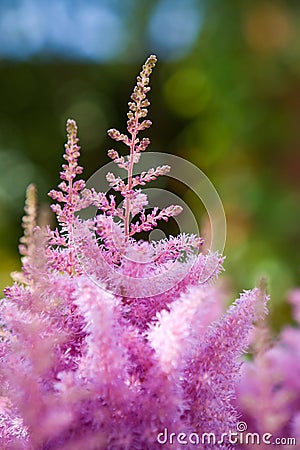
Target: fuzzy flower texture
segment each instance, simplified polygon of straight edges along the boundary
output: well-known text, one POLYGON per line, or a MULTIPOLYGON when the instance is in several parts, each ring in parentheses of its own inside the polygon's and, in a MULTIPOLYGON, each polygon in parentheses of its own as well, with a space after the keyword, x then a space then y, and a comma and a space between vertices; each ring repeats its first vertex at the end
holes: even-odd
MULTIPOLYGON (((219 284, 214 282, 222 269, 223 258, 217 254, 201 251, 203 239, 193 235, 182 234, 156 242, 138 239, 138 234, 153 229, 161 220, 166 221, 182 212, 179 206, 171 205, 163 209, 147 208, 147 197, 142 191, 142 186, 170 171, 169 165, 152 168, 135 177, 133 168, 151 141, 147 137, 139 138, 138 134, 150 127, 151 123, 147 118, 149 77, 156 62, 156 56, 150 56, 140 72, 129 105, 126 135, 114 129, 108 131, 109 137, 128 146, 128 156, 122 156, 115 150, 109 150, 108 155, 125 174, 124 178, 107 173, 107 182, 112 195, 85 188, 85 181, 76 179, 83 169, 77 164, 80 153, 75 120, 68 120, 66 149, 58 189, 50 192, 59 227, 55 230, 37 227, 36 189, 29 185, 23 221, 24 235, 21 240, 22 272, 12 274, 16 283, 5 290, 5 297, 0 304, 0 449, 7 450, 144 450, 189 448, 216 449, 231 449, 234 445, 221 435, 235 430, 240 417, 239 407, 251 422, 256 405, 251 398, 260 396, 260 390, 268 381, 268 373, 279 358, 272 352, 257 362, 249 362, 245 373, 252 382, 240 385, 241 357, 247 348, 255 322, 260 322, 265 313, 266 294, 262 288, 246 291, 224 312, 225 296, 219 284), (195 445, 195 439, 205 433, 214 433, 218 441, 195 445), (92 205, 98 210, 96 216, 85 220, 80 217, 80 211, 92 205), (183 444, 179 441, 185 438, 181 433, 194 437, 183 444), (240 403, 234 397, 240 389, 240 403), (259 370, 267 376, 260 381, 259 370)), ((299 377, 293 377, 289 370, 294 363, 288 359, 282 377, 289 377, 299 391, 299 377)), ((274 423, 287 424, 271 402, 268 407, 274 409, 274 423)), ((293 330, 284 335, 285 345, 294 346, 293 330)), ((296 400, 290 400, 287 407, 296 409, 296 400)), ((265 390, 263 396, 275 396, 265 390)), ((285 401, 276 389, 281 402, 285 401)))

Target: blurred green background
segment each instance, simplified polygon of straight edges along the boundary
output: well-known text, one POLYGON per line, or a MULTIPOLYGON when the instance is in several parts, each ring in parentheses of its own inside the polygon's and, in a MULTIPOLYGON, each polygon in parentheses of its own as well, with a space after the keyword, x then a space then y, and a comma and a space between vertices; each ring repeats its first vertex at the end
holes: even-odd
MULTIPOLYGON (((65 121, 70 116, 78 122, 85 180, 108 159, 106 153, 112 145, 105 132, 113 126, 125 132, 127 103, 139 68, 150 53, 157 54, 159 62, 152 79, 150 119, 155 123, 148 133, 152 141, 151 150, 173 153, 188 159, 203 170, 218 190, 224 206, 228 225, 225 268, 233 294, 252 287, 263 274, 267 277, 272 298, 272 322, 276 328, 289 319, 288 307, 284 301, 287 291, 300 283, 300 230, 300 1, 220 0, 67 0, 0 0, 0 209, 0 277, 1 289, 12 282, 8 273, 19 268, 17 248, 20 235, 25 190, 30 181, 37 184, 44 221, 50 220, 46 213, 49 203, 47 192, 57 184, 65 138, 65 121)), ((199 210, 198 221, 205 227, 205 220, 199 210)), ((193 205, 188 191, 181 193, 193 205)))

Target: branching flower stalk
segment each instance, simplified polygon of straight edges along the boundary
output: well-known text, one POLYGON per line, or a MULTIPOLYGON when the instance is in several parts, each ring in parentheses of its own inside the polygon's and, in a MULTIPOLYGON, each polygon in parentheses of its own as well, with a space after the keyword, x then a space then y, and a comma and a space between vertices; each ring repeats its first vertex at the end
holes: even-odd
MULTIPOLYGON (((130 219, 132 215, 132 203, 136 197, 136 193, 133 188, 138 185, 144 185, 146 182, 154 180, 157 176, 166 175, 170 170, 170 166, 165 165, 133 179, 133 165, 139 161, 141 152, 146 150, 150 143, 150 138, 144 138, 140 141, 138 137, 139 132, 149 128, 152 124, 150 120, 144 119, 148 113, 147 107, 151 104, 146 96, 150 89, 149 84, 149 78, 156 63, 157 59, 155 55, 151 55, 144 64, 142 70, 137 78, 137 83, 131 96, 132 102, 128 102, 129 108, 127 126, 128 133, 132 136, 121 134, 117 129, 111 129, 107 132, 111 138, 117 141, 121 141, 130 148, 130 153, 125 163, 124 158, 120 157, 116 151, 112 149, 107 154, 114 160, 118 166, 124 168, 128 173, 126 186, 118 180, 120 184, 115 183, 115 179, 108 173, 108 180, 115 190, 120 190, 125 200, 124 229, 126 238, 133 235, 138 232, 146 229, 146 225, 130 229, 130 219)), ((180 213, 182 208, 178 206, 172 208, 166 209, 160 214, 156 215, 157 210, 151 219, 159 220, 163 219, 165 220, 180 213)), ((147 231, 153 228, 149 218, 147 231)), ((144 215, 142 222, 146 224, 147 220, 144 215)))
MULTIPOLYGON (((128 130, 131 134, 129 167, 128 172, 128 194, 130 195, 132 188, 132 179, 134 160, 136 153, 137 155, 136 145, 138 144, 137 137, 139 131, 151 127, 151 121, 145 120, 140 126, 139 121, 141 117, 146 117, 147 113, 147 109, 145 107, 150 105, 150 103, 146 98, 146 94, 151 88, 147 86, 149 83, 149 76, 156 62, 156 56, 151 56, 147 61, 143 68, 143 70, 138 78, 138 82, 131 97, 134 102, 129 104, 130 110, 128 113, 128 123, 127 121, 128 130)), ((130 204, 130 197, 126 197, 125 231, 125 234, 127 238, 129 234, 130 204)))
POLYGON ((23 235, 20 239, 19 250, 21 257, 21 261, 24 269, 23 272, 19 272, 15 271, 11 275, 14 280, 15 281, 27 284, 31 283, 26 276, 26 269, 27 265, 30 260, 34 255, 35 246, 34 237, 34 230, 37 224, 37 192, 35 184, 31 184, 27 187, 26 194, 25 206, 24 208, 25 214, 22 218, 23 235))
MULTIPOLYGON (((130 146, 130 152, 128 168, 128 183, 126 188, 125 223, 125 236, 129 237, 130 213, 130 195, 132 195, 132 179, 134 162, 138 160, 138 152, 137 145, 139 141, 137 138, 138 132, 151 126, 151 121, 145 120, 141 125, 139 122, 141 117, 146 117, 148 112, 146 108, 150 103, 146 98, 146 93, 150 90, 149 83, 149 77, 157 60, 153 54, 148 59, 143 67, 143 69, 138 78, 138 81, 131 98, 134 102, 129 102, 129 107, 130 111, 127 114, 128 118, 127 127, 128 131, 131 135, 131 139, 126 136, 120 134, 117 130, 113 129, 109 130, 108 133, 111 138, 117 140, 123 140, 123 142, 130 146)), ((148 140, 144 139, 144 145, 142 149, 140 146, 139 150, 145 150, 147 146, 148 140)))
POLYGON ((63 157, 69 163, 62 165, 63 170, 60 174, 62 181, 59 185, 60 191, 52 190, 48 193, 53 199, 64 204, 63 209, 59 204, 51 205, 53 212, 55 212, 62 231, 62 237, 58 238, 57 235, 52 234, 51 244, 63 245, 67 246, 69 250, 68 256, 67 271, 71 276, 75 269, 75 257, 74 232, 75 212, 81 209, 81 205, 78 209, 80 199, 79 192, 81 192, 85 185, 84 180, 74 181, 77 175, 82 173, 83 169, 78 163, 78 158, 80 154, 80 147, 78 146, 77 127, 75 120, 68 120, 67 125, 67 144, 65 144, 66 151, 63 157))

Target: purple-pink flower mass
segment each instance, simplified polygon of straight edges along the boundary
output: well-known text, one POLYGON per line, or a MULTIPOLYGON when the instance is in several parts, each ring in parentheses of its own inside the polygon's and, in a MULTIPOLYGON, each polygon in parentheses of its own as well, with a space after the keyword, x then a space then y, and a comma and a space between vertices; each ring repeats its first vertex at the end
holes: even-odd
MULTIPOLYGON (((229 449, 235 446, 224 435, 235 431, 242 412, 253 429, 257 429, 255 413, 262 386, 269 385, 264 392, 275 421, 259 423, 272 433, 271 425, 275 423, 287 433, 299 432, 300 420, 299 378, 291 374, 299 363, 299 329, 287 329, 282 337, 283 346, 298 354, 298 364, 285 353, 286 367, 281 372, 278 366, 278 353, 284 349, 275 347, 242 367, 242 355, 253 337, 254 322, 261 323, 266 312, 267 296, 263 287, 243 292, 238 300, 224 312, 225 296, 216 279, 222 270, 223 256, 202 249, 203 240, 199 236, 184 234, 156 241, 138 239, 136 234, 151 231, 161 220, 166 221, 181 213, 181 206, 171 205, 163 209, 148 207, 148 199, 141 187, 172 170, 168 165, 152 168, 136 176, 133 169, 151 142, 148 137, 138 138, 139 134, 152 125, 147 118, 149 78, 157 60, 151 55, 142 68, 129 103, 127 135, 113 129, 108 131, 109 137, 128 146, 128 155, 122 156, 114 149, 108 150, 108 157, 127 174, 124 179, 111 173, 106 174, 111 196, 85 187, 85 181, 76 178, 84 171, 78 163, 80 151, 75 120, 67 120, 67 141, 59 188, 48 193, 55 203, 52 207, 58 222, 58 229, 37 227, 36 191, 33 185, 28 187, 23 223, 24 233, 19 248, 22 259, 22 272, 12 274, 15 284, 5 290, 5 297, 0 304, 1 326, 0 357, 0 449, 27 450, 143 450, 190 448, 215 449, 229 449), (166 430, 174 435, 213 433, 218 441, 196 446, 191 439, 184 445, 175 439, 162 444, 157 437, 166 430), (292 400, 280 397, 285 417, 280 416, 273 401, 285 383, 290 383, 292 400), (77 213, 92 205, 98 209, 95 217, 84 220, 77 213), (280 388, 271 386, 268 376, 271 366, 281 374, 272 383, 282 383, 280 388), (289 429, 288 421, 293 414, 293 423, 289 429)), ((294 300, 299 318, 299 295, 294 300)), ((257 414, 262 419, 267 407, 257 414)))

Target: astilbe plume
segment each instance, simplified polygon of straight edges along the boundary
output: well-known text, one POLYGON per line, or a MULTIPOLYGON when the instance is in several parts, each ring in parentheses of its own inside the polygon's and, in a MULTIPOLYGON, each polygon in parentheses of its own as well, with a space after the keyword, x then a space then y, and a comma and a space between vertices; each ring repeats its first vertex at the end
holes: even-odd
MULTIPOLYGON (((300 310, 300 288, 290 291, 288 298, 294 309, 295 326, 285 326, 276 340, 272 339, 270 330, 264 327, 257 330, 254 335, 254 354, 252 360, 245 362, 242 371, 242 376, 240 382, 237 386, 237 404, 243 419, 248 425, 248 432, 255 432, 261 435, 268 433, 272 434, 271 443, 278 439, 277 449, 286 449, 299 448, 300 438, 300 310), (292 441, 288 444, 290 438, 297 440, 292 441)), ((254 449, 258 446, 250 443, 240 448, 254 449)), ((266 449, 271 446, 267 443, 261 443, 260 447, 266 449)))
MULTIPOLYGON (((224 294, 218 284, 213 283, 222 269, 223 258, 218 253, 201 253, 202 238, 184 234, 157 242, 135 240, 135 233, 152 230, 160 219, 165 221, 181 212, 181 207, 174 205, 146 213, 147 197, 139 187, 170 171, 170 166, 159 166, 133 177, 133 168, 151 141, 147 138, 138 139, 138 134, 152 124, 147 118, 149 78, 156 61, 156 56, 150 56, 143 67, 131 98, 127 125, 128 135, 111 128, 109 136, 129 147, 129 156, 120 156, 115 149, 108 152, 109 157, 128 174, 125 181, 111 173, 106 174, 109 186, 123 197, 123 202, 118 206, 115 198, 85 187, 84 181, 75 179, 83 170, 78 164, 79 149, 76 122, 68 119, 66 153, 59 188, 49 193, 57 203, 52 206, 60 228, 53 230, 36 227, 35 199, 30 189, 26 203, 25 233, 22 242, 23 268, 14 285, 6 289, 0 308, 2 325, 0 383, 0 435, 1 449, 52 450, 102 450, 153 450, 161 447, 156 435, 166 428, 171 432, 214 432, 217 437, 235 428, 238 416, 232 401, 240 369, 240 356, 246 348, 253 320, 261 316, 266 297, 259 289, 244 292, 224 315, 224 294), (93 204, 99 212, 94 219, 81 220, 75 213, 93 204)), ((231 448, 228 442, 213 445, 208 443, 201 448, 231 448)), ((163 448, 180 448, 179 444, 167 444, 163 448)))

